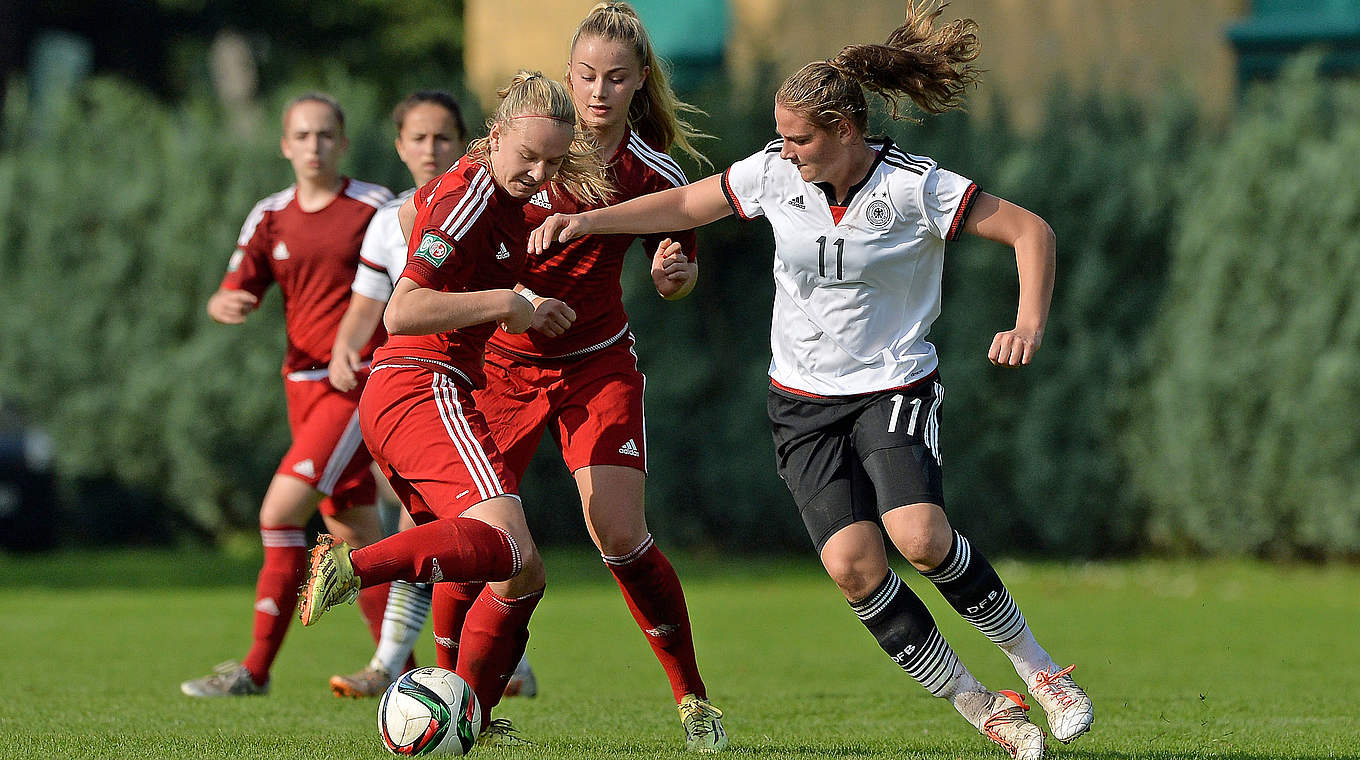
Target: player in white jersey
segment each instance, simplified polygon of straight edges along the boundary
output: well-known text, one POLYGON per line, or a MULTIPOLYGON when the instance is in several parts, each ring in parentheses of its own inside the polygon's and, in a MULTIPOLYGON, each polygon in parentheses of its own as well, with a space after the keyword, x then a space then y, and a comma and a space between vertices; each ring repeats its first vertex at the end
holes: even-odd
MULTIPOLYGON (((393 109, 392 118, 397 130, 395 150, 412 175, 414 186, 376 211, 363 239, 349 303, 337 331, 328 370, 331 385, 344 392, 357 386, 368 366, 359 353, 378 327, 386 305, 407 261, 407 243, 398 222, 398 211, 403 202, 419 188, 450 168, 465 151, 467 133, 460 107, 451 94, 435 90, 422 90, 409 95, 393 109)), ((431 607, 429 585, 393 581, 376 652, 367 666, 352 674, 331 676, 330 685, 335 696, 364 697, 381 695, 394 678, 415 664, 409 657, 431 607)), ((400 510, 400 528, 414 524, 404 510, 400 510)), ((377 478, 381 491, 391 492, 384 478, 377 478)), ((387 502, 399 504, 394 494, 388 494, 387 502)))
POLYGON ((1042 219, 924 158, 906 153, 887 140, 867 139, 866 88, 883 96, 895 119, 903 96, 930 114, 956 107, 965 88, 976 81, 977 25, 965 18, 935 29, 940 7, 913 5, 885 44, 848 46, 832 59, 809 64, 785 81, 774 98, 778 140, 717 176, 606 208, 550 218, 530 237, 531 252, 583 234, 642 233, 699 226, 735 213, 744 219, 766 216, 775 235, 775 297, 768 406, 780 469, 828 572, 885 652, 933 695, 948 699, 973 726, 1017 759, 1037 760, 1044 752, 1044 732, 1026 718, 1027 705, 1015 691, 987 691, 958 659, 921 601, 889 567, 883 534, 958 612, 1004 651, 1045 713, 1054 736, 1066 743, 1089 729, 1093 715, 1092 701, 1040 646, 992 566, 950 524, 943 509, 938 431, 943 387, 938 380, 936 353, 926 337, 940 309, 940 284, 946 243, 965 232, 1011 246, 1016 256, 1020 285, 1016 325, 995 335, 988 354, 994 365, 1026 366, 1040 346, 1051 300, 1056 256, 1055 235, 1042 219))

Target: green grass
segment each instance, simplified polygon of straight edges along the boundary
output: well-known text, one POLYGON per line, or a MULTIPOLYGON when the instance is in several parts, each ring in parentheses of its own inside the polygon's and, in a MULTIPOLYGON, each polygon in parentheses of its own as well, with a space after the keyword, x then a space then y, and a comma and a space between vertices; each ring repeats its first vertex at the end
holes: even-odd
MULTIPOLYGON (((340 701, 328 696, 325 678, 366 662, 372 647, 354 609, 341 609, 313 630, 294 626, 276 665, 270 697, 196 702, 178 694, 178 681, 205 673, 217 661, 243 655, 248 640, 255 557, 248 549, 217 555, 157 552, 0 559, 0 758, 388 758, 376 739, 374 701, 340 701)), ((1360 758, 1356 697, 1360 692, 1360 568, 1140 562, 1086 565, 1001 563, 999 569, 1041 639, 1061 663, 1078 662, 1075 674, 1097 702, 1096 728, 1072 746, 1051 745, 1051 758, 1136 760, 1170 758, 1282 759, 1360 758)), ((929 697, 883 655, 809 557, 784 561, 673 557, 685 583, 711 698, 725 709, 735 757, 805 760, 812 758, 1004 758, 942 702, 929 697)), ((513 719, 535 746, 477 752, 480 756, 540 758, 683 758, 668 686, 606 572, 582 552, 549 555, 550 591, 536 614, 530 651, 543 692, 536 700, 507 700, 496 714, 513 719)), ((995 689, 1020 687, 1004 656, 958 618, 918 576, 902 572, 935 613, 946 635, 976 674, 995 689)), ((428 641, 418 653, 431 661, 428 641)))

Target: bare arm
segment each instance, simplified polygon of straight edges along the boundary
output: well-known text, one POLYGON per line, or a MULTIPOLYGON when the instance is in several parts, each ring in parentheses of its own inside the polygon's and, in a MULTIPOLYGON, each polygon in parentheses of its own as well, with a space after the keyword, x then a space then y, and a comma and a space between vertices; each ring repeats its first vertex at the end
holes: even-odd
POLYGON ((1015 252, 1020 284, 1019 301, 1014 329, 996 334, 989 351, 989 359, 997 366, 1018 367, 1029 363, 1041 344, 1050 308, 1056 269, 1056 238, 1050 226, 1039 216, 1015 204, 983 192, 977 199, 964 228, 968 233, 1011 246, 1015 252))
POLYGON ((564 242, 588 234, 632 233, 641 234, 691 229, 721 219, 733 213, 722 190, 720 175, 713 175, 695 183, 641 196, 620 204, 573 215, 552 215, 530 235, 529 252, 539 254, 555 242, 564 242))
POLYGON ((404 239, 409 243, 414 225, 416 213, 414 197, 414 193, 412 196, 408 197, 398 211, 398 219, 400 228, 404 239))
POLYGON ((384 315, 384 322, 389 333, 396 335, 422 335, 438 333, 490 322, 499 322, 507 332, 520 333, 528 329, 534 317, 534 309, 530 302, 511 289, 501 289, 455 293, 443 292, 419 286, 411 279, 402 276, 397 283, 384 315))
POLYGON ((339 391, 350 391, 357 385, 356 372, 362 364, 361 352, 382 319, 386 303, 352 292, 350 302, 339 325, 332 350, 332 357, 328 367, 329 381, 339 391))

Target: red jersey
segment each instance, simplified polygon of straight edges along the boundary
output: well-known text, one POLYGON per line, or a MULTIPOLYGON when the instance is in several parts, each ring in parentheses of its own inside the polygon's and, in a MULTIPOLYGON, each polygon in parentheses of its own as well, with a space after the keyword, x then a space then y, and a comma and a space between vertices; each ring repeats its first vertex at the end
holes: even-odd
MULTIPOLYGON (((523 210, 526 201, 511 196, 498 186, 487 167, 464 156, 450 169, 417 191, 415 196, 416 216, 408 246, 408 260, 402 276, 425 288, 443 292, 469 292, 512 288, 519 280, 524 264, 529 230, 523 210)), ((429 335, 392 335, 375 356, 375 364, 401 364, 410 359, 442 369, 470 388, 480 388, 486 383, 482 365, 487 339, 496 328, 494 321, 429 335)))
MULTIPOLYGON (((338 326, 348 304, 365 230, 376 209, 394 196, 386 187, 343 177, 341 190, 333 201, 319 211, 305 212, 297 203, 295 185, 257 202, 245 221, 221 285, 223 289, 245 290, 261 298, 272 281, 279 284, 284 306, 287 349, 283 367, 284 373, 327 367, 338 326)), ((380 328, 361 353, 368 357, 384 337, 380 328)))
MULTIPOLYGON (((541 296, 560 299, 576 312, 576 319, 563 335, 552 338, 533 330, 518 335, 496 330, 488 345, 505 353, 534 358, 558 358, 583 355, 621 339, 628 331, 628 319, 622 300, 621 276, 624 256, 637 236, 629 234, 588 235, 563 245, 557 243, 539 256, 530 256, 519 282, 541 296)), ((671 157, 649 146, 631 129, 607 164, 616 192, 606 203, 586 206, 555 184, 535 195, 523 208, 531 230, 553 213, 576 213, 688 183, 684 173, 671 157)), ((684 254, 694 259, 696 235, 692 230, 678 233, 649 235, 643 238, 644 252, 649 262, 660 240, 669 237, 681 244, 684 254)))

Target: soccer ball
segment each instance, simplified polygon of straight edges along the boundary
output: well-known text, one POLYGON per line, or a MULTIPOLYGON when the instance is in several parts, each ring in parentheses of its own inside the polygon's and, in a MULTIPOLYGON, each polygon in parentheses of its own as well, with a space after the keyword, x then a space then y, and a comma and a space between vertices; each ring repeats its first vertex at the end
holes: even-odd
POLYGON ((379 733, 384 746, 393 754, 405 756, 428 755, 465 755, 473 746, 481 727, 481 709, 475 694, 463 679, 451 671, 435 667, 421 667, 403 674, 386 690, 378 706, 377 717, 379 733))

